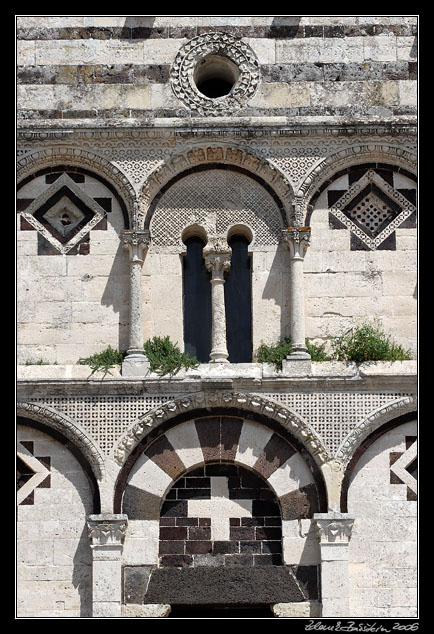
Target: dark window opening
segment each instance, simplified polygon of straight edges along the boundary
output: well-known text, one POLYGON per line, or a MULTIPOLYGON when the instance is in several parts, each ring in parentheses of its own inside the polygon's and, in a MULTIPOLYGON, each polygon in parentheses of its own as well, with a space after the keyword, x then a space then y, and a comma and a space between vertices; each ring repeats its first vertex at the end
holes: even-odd
POLYGON ((197 84, 197 87, 200 92, 207 97, 212 98, 217 98, 229 94, 233 86, 233 83, 226 81, 222 79, 214 78, 216 79, 209 79, 197 84))
POLYGON ((248 363, 252 361, 252 320, 251 297, 251 261, 248 251, 248 241, 244 236, 236 235, 229 240, 229 244, 232 250, 231 265, 224 287, 225 293, 227 345, 230 363, 248 363))
POLYGON ((211 292, 210 275, 206 269, 203 254, 204 242, 201 238, 194 236, 185 241, 187 252, 183 259, 183 296, 184 318, 184 338, 185 352, 196 357, 201 363, 208 363, 211 350, 211 292))

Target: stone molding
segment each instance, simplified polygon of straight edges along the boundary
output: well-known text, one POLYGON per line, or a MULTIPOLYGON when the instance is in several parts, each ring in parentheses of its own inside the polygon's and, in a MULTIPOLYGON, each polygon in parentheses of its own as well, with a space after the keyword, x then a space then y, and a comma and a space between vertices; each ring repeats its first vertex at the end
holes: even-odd
POLYGON ((340 446, 336 454, 336 458, 346 466, 353 456, 356 450, 368 436, 390 420, 408 412, 416 412, 417 408, 417 396, 406 396, 381 407, 376 410, 364 421, 358 424, 356 428, 349 433, 340 446))
POLYGON ((43 423, 48 427, 58 431, 71 440, 88 461, 97 480, 102 480, 105 470, 104 459, 87 434, 73 421, 67 416, 58 412, 47 406, 42 406, 36 403, 30 402, 18 402, 17 407, 17 415, 22 416, 43 423))
POLYGON ((181 153, 174 156, 169 160, 158 165, 148 177, 145 182, 140 193, 140 207, 137 218, 137 226, 149 226, 151 220, 148 211, 154 198, 167 183, 179 174, 194 167, 208 163, 228 165, 233 165, 244 169, 258 176, 275 192, 282 203, 289 225, 293 216, 293 208, 292 204, 293 192, 290 182, 284 175, 270 160, 261 158, 241 148, 223 145, 212 145, 208 144, 188 149, 181 153))
POLYGON ((202 115, 221 116, 237 110, 244 106, 254 95, 258 87, 260 78, 260 70, 259 63, 252 49, 244 42, 227 33, 219 32, 211 32, 195 37, 182 46, 176 56, 170 71, 170 80, 173 92, 188 108, 202 115), (240 72, 240 76, 229 94, 215 99, 208 98, 196 88, 193 78, 194 69, 201 58, 211 54, 221 56, 234 62, 240 72))
POLYGON ((404 168, 412 173, 416 173, 417 157, 412 152, 391 145, 376 143, 369 143, 365 145, 357 144, 338 151, 320 160, 310 171, 299 185, 294 200, 297 211, 297 220, 302 224, 306 216, 311 198, 323 183, 341 169, 366 162, 375 162, 390 163, 404 168))
POLYGON ((74 147, 55 146, 47 148, 40 149, 19 158, 17 165, 17 178, 18 184, 25 178, 46 167, 61 165, 71 165, 89 169, 107 180, 119 193, 123 199, 127 209, 130 227, 135 227, 134 223, 136 204, 136 194, 133 186, 127 176, 112 163, 106 159, 90 151, 74 147))
POLYGON ((164 422, 182 413, 204 408, 210 409, 217 407, 235 407, 242 410, 254 412, 274 420, 280 424, 300 441, 318 465, 322 465, 329 457, 326 448, 313 428, 309 425, 298 415, 284 406, 265 398, 256 395, 237 392, 214 392, 202 391, 169 401, 140 418, 118 441, 112 452, 114 459, 119 466, 123 465, 132 451, 147 434, 164 422))

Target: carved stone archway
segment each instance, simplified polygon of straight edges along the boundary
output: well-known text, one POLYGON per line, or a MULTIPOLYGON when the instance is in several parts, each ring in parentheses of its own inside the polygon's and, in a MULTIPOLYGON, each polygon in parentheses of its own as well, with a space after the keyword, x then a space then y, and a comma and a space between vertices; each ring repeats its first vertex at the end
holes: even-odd
POLYGON ((210 412, 216 409, 227 410, 232 409, 240 412, 239 416, 253 414, 268 419, 275 425, 276 424, 291 435, 306 451, 319 467, 329 459, 328 451, 314 429, 297 414, 276 402, 258 395, 235 392, 216 392, 200 391, 165 403, 158 408, 147 413, 137 421, 126 431, 112 451, 114 459, 118 465, 122 467, 134 449, 149 433, 168 421, 187 413, 193 417, 195 412, 203 411, 210 412))
POLYGON ((289 226, 293 223, 293 199, 294 195, 291 184, 283 174, 269 161, 256 156, 242 148, 223 145, 206 145, 199 147, 194 147, 174 156, 169 160, 157 166, 147 179, 140 193, 140 200, 137 220, 139 228, 149 224, 150 219, 147 215, 153 200, 165 185, 179 174, 195 167, 208 164, 225 165, 232 165, 251 173, 251 175, 264 182, 275 194, 279 198, 284 216, 289 226))

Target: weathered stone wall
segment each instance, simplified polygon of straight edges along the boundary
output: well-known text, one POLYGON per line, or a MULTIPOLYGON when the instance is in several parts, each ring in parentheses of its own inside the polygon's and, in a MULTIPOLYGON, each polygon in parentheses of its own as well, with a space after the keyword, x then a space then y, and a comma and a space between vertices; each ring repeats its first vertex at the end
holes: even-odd
POLYGON ((385 434, 373 443, 360 458, 352 475, 348 496, 348 510, 356 516, 349 548, 351 595, 351 614, 357 618, 371 616, 374 608, 376 616, 392 617, 417 616, 417 466, 415 462, 417 454, 417 423, 413 422, 404 424, 385 434))
POLYGON ((23 462, 20 469, 23 473, 18 491, 17 526, 17 586, 18 596, 17 613, 19 617, 89 617, 92 612, 92 562, 91 551, 85 523, 88 515, 92 510, 92 496, 87 478, 80 464, 67 448, 50 436, 30 426, 18 426, 18 454, 23 462), (37 483, 35 469, 46 470, 41 474, 46 477, 37 483))
POLYGON ((180 117, 189 118, 192 114, 173 93, 169 83, 170 68, 181 46, 193 38, 218 30, 243 40, 252 49, 258 60, 262 81, 255 95, 237 115, 244 116, 344 116, 389 116, 414 114, 416 106, 417 48, 416 37, 417 17, 413 16, 189 16, 93 16, 23 17, 17 19, 18 103, 21 118, 27 120, 88 118, 99 124, 106 118, 121 121, 131 117, 141 119, 180 117))

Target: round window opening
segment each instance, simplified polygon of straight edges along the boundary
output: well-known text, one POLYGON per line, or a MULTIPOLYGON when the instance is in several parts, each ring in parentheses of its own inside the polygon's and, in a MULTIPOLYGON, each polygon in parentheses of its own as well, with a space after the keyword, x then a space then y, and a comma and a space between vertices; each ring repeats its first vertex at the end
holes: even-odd
POLYGON ((228 95, 237 82, 240 75, 240 71, 236 64, 226 57, 219 55, 215 55, 211 54, 206 56, 197 63, 194 73, 193 78, 195 84, 200 93, 207 97, 212 99, 228 95))

